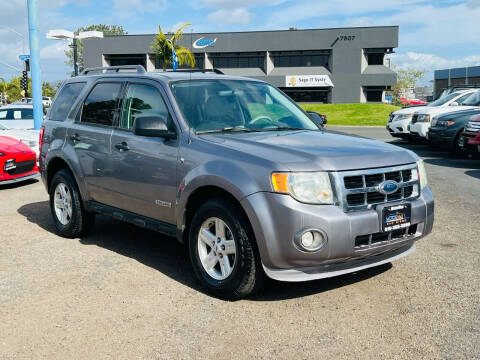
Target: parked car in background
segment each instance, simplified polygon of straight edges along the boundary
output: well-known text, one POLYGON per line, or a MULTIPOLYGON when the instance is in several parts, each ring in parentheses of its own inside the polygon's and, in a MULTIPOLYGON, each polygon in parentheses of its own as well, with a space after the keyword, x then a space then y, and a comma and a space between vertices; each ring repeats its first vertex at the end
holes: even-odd
POLYGON ((35 152, 22 142, 9 136, 2 136, 0 133, 0 186, 2 185, 25 181, 39 176, 39 171, 37 165, 37 157, 35 152))
POLYGON ((476 109, 465 110, 447 113, 437 117, 431 121, 431 126, 428 131, 427 137, 433 146, 434 145, 446 148, 457 153, 461 153, 463 148, 462 143, 462 132, 472 116, 480 115, 480 108, 474 108, 476 109))
POLYGON ((421 110, 424 111, 430 108, 439 107, 458 106, 458 104, 465 100, 476 90, 463 90, 448 95, 429 103, 425 106, 418 106, 406 107, 393 112, 390 115, 386 127, 392 137, 407 138, 411 135, 408 127, 410 124, 414 113, 421 110))
POLYGON ((468 97, 456 106, 427 108, 418 111, 414 113, 409 129, 411 137, 427 139, 427 133, 433 120, 446 113, 479 108, 480 104, 480 91, 477 90, 469 95, 468 97))
POLYGON ((42 99, 42 103, 44 107, 45 108, 46 108, 50 107, 52 103, 52 99, 51 97, 43 96, 42 99))
MULTIPOLYGON (((14 104, 0 107, 0 124, 4 126, 9 129, 33 129, 34 125, 33 114, 33 105, 21 104, 14 104)), ((45 107, 43 111, 45 115, 45 107)))
POLYGON ((478 156, 480 153, 480 115, 476 115, 471 117, 470 121, 467 123, 460 139, 460 146, 468 153, 478 156))
POLYGON ((173 72, 149 73, 137 65, 137 73, 112 73, 126 67, 104 68, 109 72, 71 78, 64 83, 54 101, 40 133, 40 164, 42 179, 49 194, 52 217, 58 233, 66 237, 74 238, 86 233, 92 225, 96 214, 103 214, 172 236, 187 244, 193 269, 203 286, 218 296, 232 299, 244 297, 260 287, 264 276, 283 281, 307 281, 349 273, 391 262, 412 252, 416 241, 431 232, 434 220, 434 202, 422 160, 412 152, 383 142, 325 131, 293 101, 277 88, 259 80, 212 73, 173 72))

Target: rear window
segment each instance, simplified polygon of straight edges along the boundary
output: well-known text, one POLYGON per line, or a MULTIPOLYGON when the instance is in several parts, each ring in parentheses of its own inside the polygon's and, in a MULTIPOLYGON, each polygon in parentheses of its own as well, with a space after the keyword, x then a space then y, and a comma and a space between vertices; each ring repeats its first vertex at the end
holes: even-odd
POLYGON ((50 112, 49 119, 52 120, 61 121, 65 120, 69 113, 75 101, 80 94, 84 87, 86 83, 84 82, 79 82, 77 83, 68 83, 63 87, 53 103, 50 112))

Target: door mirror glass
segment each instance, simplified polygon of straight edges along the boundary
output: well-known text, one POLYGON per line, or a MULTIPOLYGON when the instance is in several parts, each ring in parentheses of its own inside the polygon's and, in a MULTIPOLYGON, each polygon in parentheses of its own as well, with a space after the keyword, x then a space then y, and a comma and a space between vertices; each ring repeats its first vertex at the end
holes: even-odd
POLYGON ((137 117, 134 122, 134 133, 140 136, 155 137, 159 137, 168 139, 172 139, 176 138, 176 133, 168 130, 167 123, 165 119, 159 116, 146 116, 144 117, 137 117))
POLYGON ((326 116, 313 111, 307 111, 307 113, 312 121, 319 127, 319 129, 323 128, 327 122, 326 116))

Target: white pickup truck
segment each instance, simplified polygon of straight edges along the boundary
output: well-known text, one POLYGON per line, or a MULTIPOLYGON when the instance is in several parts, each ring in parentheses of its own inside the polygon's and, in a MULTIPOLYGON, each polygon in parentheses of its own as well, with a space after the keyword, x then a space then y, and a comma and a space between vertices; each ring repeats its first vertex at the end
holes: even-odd
POLYGON ((469 90, 460 90, 438 99, 424 106, 413 106, 400 109, 391 113, 386 127, 392 137, 408 138, 410 134, 408 127, 410 124, 414 113, 420 111, 426 111, 433 108, 452 109, 451 107, 460 105, 458 104, 467 99, 470 95, 479 89, 473 89, 469 90))

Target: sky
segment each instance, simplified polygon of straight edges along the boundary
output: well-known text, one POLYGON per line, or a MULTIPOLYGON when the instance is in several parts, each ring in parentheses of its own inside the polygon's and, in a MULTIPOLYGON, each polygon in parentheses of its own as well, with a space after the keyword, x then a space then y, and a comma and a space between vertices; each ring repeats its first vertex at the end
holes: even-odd
MULTIPOLYGON (((64 51, 68 45, 65 41, 48 40, 44 36, 49 29, 66 29, 72 31, 79 27, 98 23, 122 25, 129 34, 156 33, 159 23, 166 31, 186 22, 192 23, 193 32, 239 31, 287 29, 294 26, 302 29, 358 26, 395 25, 400 26, 398 47, 391 61, 399 68, 427 69, 427 81, 433 78, 432 70, 454 67, 480 65, 480 0, 439 0, 435 1, 407 0, 374 1, 368 0, 174 0, 37 0, 38 5, 42 80, 57 81, 66 78, 72 70, 65 63, 64 51)), ((28 22, 26 0, 0 0, 0 77, 8 80, 20 73, 4 64, 18 68, 22 66, 17 56, 23 52, 21 36, 11 30, 21 33, 25 40, 25 47, 28 54, 28 22)))

